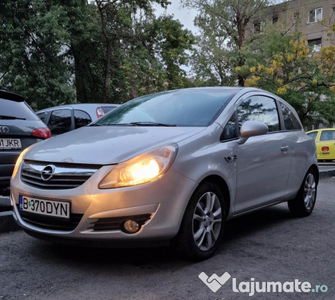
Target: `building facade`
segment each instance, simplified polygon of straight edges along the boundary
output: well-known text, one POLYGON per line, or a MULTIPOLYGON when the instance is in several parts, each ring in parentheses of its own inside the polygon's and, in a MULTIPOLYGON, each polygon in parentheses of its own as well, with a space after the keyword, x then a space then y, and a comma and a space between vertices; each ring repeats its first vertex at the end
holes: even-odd
POLYGON ((288 33, 301 32, 303 38, 307 40, 309 44, 314 46, 314 51, 319 51, 321 47, 332 45, 335 45, 335 34, 330 31, 330 26, 335 23, 335 0, 290 0, 276 5, 270 6, 265 9, 258 15, 254 17, 249 28, 250 31, 254 33, 261 32, 266 22, 271 22, 277 24, 285 31, 288 33))

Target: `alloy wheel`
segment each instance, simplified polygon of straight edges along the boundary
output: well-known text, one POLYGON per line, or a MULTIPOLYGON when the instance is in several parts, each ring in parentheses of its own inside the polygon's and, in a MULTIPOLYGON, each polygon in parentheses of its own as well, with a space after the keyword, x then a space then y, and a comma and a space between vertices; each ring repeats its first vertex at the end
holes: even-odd
POLYGON ((196 245, 201 251, 206 251, 212 248, 216 242, 220 234, 222 221, 222 210, 220 201, 218 197, 215 193, 209 191, 202 195, 199 200, 195 208, 193 215, 193 237, 196 245))

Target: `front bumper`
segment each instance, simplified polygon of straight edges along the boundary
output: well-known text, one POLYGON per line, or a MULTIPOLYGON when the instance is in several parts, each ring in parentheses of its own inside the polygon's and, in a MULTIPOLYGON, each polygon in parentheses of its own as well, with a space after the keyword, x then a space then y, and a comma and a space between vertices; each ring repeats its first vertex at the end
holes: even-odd
POLYGON ((97 185, 113 167, 105 166, 98 171, 82 185, 76 188, 63 190, 43 190, 28 185, 21 181, 18 174, 11 182, 11 192, 10 196, 14 218, 21 227, 34 235, 40 235, 63 239, 87 241, 126 241, 164 240, 173 238, 178 232, 182 218, 188 202, 197 184, 172 168, 161 178, 151 183, 131 187, 111 189, 98 189, 97 185), (60 222, 54 218, 35 218, 37 214, 25 214, 19 210, 19 195, 41 199, 66 201, 71 203, 71 211, 70 224, 60 222), (142 221, 142 227, 137 233, 129 234, 122 230, 122 224, 129 219, 142 221))

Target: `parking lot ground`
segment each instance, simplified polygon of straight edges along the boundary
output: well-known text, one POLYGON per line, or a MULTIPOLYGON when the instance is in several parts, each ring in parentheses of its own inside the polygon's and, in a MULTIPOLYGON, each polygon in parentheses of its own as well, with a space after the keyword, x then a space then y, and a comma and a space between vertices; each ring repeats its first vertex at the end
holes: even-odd
POLYGON ((334 271, 335 243, 334 235, 335 219, 334 178, 328 177, 320 181, 316 206, 312 215, 306 218, 293 218, 289 212, 285 203, 243 216, 227 222, 223 241, 216 255, 212 258, 199 263, 190 263, 179 258, 170 248, 124 249, 81 248, 53 244, 37 240, 20 231, 0 234, 0 299, 117 299, 182 299, 217 299, 222 300, 257 299, 292 299, 331 300, 335 299, 335 275, 334 271), (215 293, 198 278, 203 271, 209 277, 215 274, 219 277, 225 274, 231 276, 215 293), (285 285, 285 291, 256 292, 253 296, 249 296, 251 286, 264 283, 285 285), (303 284, 311 286, 309 292, 300 291, 303 284))

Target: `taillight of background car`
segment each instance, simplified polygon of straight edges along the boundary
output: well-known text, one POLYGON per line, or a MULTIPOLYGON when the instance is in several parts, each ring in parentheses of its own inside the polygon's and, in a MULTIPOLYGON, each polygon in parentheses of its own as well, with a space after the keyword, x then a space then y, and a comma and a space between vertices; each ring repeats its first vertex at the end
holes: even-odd
POLYGON ((100 107, 99 106, 96 110, 97 117, 99 118, 103 116, 104 114, 105 116, 105 114, 104 110, 100 107))
POLYGON ((320 149, 323 151, 329 151, 329 147, 327 146, 323 147, 320 149))
POLYGON ((51 137, 51 133, 49 129, 47 128, 37 128, 39 129, 35 129, 32 133, 33 136, 38 137, 45 139, 49 138, 51 137))

